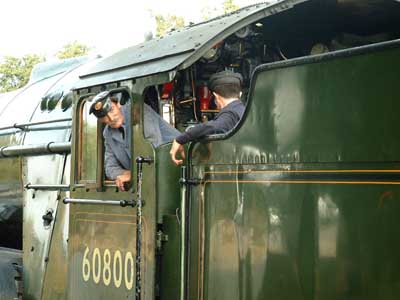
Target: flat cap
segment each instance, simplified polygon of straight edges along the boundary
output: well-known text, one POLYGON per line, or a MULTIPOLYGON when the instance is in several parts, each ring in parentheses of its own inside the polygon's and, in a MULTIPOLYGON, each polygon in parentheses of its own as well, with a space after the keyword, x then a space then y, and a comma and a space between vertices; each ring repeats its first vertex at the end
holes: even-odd
POLYGON ((97 118, 101 118, 106 116, 107 114, 111 109, 112 105, 110 97, 110 92, 108 91, 103 91, 105 92, 101 92, 94 97, 92 101, 93 101, 93 103, 90 108, 89 114, 93 113, 97 118))
POLYGON ((212 92, 217 86, 218 86, 230 84, 235 84, 241 86, 243 81, 243 78, 241 74, 226 70, 227 71, 222 71, 214 74, 210 77, 209 81, 208 86, 212 92))

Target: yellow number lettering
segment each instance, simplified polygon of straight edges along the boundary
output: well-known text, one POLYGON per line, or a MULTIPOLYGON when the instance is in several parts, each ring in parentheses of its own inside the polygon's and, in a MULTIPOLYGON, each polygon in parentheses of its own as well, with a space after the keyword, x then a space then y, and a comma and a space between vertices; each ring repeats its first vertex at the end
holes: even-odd
POLYGON ((131 252, 127 252, 125 258, 125 262, 124 267, 125 265, 124 271, 125 269, 125 284, 127 289, 130 290, 131 290, 133 286, 134 268, 134 261, 131 252))
POLYGON ((118 250, 116 250, 114 254, 113 269, 114 280, 114 284, 118 289, 121 285, 122 281, 122 275, 123 271, 122 266, 122 259, 121 252, 118 250), (119 272, 117 277, 117 265, 119 272))
POLYGON ((134 281, 135 267, 132 252, 128 251, 124 257, 120 250, 116 250, 113 254, 109 249, 105 249, 103 253, 98 247, 94 248, 92 257, 90 258, 90 251, 89 247, 86 247, 83 255, 82 266, 82 277, 85 282, 89 281, 91 277, 95 284, 99 284, 102 279, 105 286, 109 286, 113 280, 115 288, 120 288, 124 279, 125 286, 129 291, 134 287, 134 281))
POLYGON ((88 258, 89 249, 90 248, 86 247, 83 258, 82 265, 82 275, 85 282, 87 282, 90 278, 90 270, 91 270, 90 266, 90 262, 88 258))
POLYGON ((93 276, 93 280, 97 285, 100 281, 101 271, 101 257, 99 248, 95 248, 93 253, 92 262, 93 276))
POLYGON ((105 285, 107 286, 110 284, 111 280, 111 256, 110 251, 109 249, 105 249, 103 257, 104 266, 103 269, 103 280, 105 285))

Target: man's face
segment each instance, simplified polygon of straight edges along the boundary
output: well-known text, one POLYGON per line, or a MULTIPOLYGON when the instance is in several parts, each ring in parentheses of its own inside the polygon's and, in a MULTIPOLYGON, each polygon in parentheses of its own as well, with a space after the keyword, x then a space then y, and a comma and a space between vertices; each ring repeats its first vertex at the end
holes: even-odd
POLYGON ((124 117, 121 110, 121 105, 118 103, 112 102, 112 105, 110 110, 105 117, 99 118, 101 122, 106 124, 112 128, 120 128, 122 125, 124 121, 124 117))

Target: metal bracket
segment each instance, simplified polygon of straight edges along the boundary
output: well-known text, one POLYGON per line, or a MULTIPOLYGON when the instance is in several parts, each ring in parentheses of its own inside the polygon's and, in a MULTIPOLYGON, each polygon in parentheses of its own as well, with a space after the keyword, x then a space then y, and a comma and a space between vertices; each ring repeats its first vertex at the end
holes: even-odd
POLYGON ((161 230, 159 230, 156 235, 156 247, 158 251, 161 251, 162 247, 162 243, 168 241, 168 235, 164 234, 161 230))
MULTIPOLYGON (((123 207, 129 206, 134 207, 136 207, 138 205, 138 201, 136 200, 121 200, 121 204, 119 204, 123 207)), ((142 206, 144 206, 144 201, 142 201, 142 206)))
POLYGON ((195 186, 200 184, 203 183, 203 180, 199 178, 188 178, 188 172, 186 166, 182 166, 181 169, 181 177, 179 180, 180 185, 191 186, 195 186))
POLYGON ((195 186, 200 184, 204 182, 203 181, 202 179, 191 178, 187 179, 185 178, 181 178, 180 177, 179 182, 181 185, 191 186, 195 186))
POLYGON ((136 159, 136 163, 142 164, 145 163, 150 164, 154 162, 154 159, 150 157, 148 157, 138 156, 136 159))
POLYGON ((54 215, 53 217, 54 211, 52 209, 48 209, 42 217, 43 221, 43 224, 45 228, 49 228, 54 219, 54 215))

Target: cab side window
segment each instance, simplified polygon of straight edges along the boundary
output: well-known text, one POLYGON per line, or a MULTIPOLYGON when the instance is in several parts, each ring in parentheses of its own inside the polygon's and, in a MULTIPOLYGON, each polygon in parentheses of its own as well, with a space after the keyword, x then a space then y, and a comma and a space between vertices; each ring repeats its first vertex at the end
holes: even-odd
MULTIPOLYGON (((172 142, 174 138, 181 133, 174 127, 173 104, 172 99, 165 99, 160 96, 156 86, 150 86, 145 90, 143 95, 144 103, 144 114, 143 118, 144 122, 144 137, 151 142, 154 147, 158 147, 164 144, 172 142)), ((168 97, 170 92, 168 92, 166 97, 168 97)))
POLYGON ((97 119, 93 115, 89 115, 89 111, 91 102, 86 101, 82 104, 81 117, 81 125, 79 135, 79 146, 80 144, 79 159, 80 164, 79 171, 79 178, 78 176, 80 182, 96 182, 97 165, 97 153, 98 149, 97 136, 97 119))

